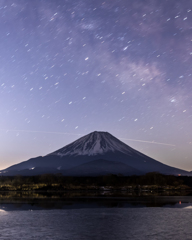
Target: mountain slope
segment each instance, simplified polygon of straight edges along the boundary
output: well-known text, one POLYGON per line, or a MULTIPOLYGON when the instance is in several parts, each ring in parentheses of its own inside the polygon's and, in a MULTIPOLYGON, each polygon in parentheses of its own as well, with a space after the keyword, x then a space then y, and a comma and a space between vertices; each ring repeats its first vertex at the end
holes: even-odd
POLYGON ((86 163, 82 164, 73 168, 63 171, 63 175, 72 176, 95 176, 113 174, 117 174, 115 175, 121 174, 125 176, 136 175, 142 175, 143 173, 123 163, 111 161, 100 159, 86 163))

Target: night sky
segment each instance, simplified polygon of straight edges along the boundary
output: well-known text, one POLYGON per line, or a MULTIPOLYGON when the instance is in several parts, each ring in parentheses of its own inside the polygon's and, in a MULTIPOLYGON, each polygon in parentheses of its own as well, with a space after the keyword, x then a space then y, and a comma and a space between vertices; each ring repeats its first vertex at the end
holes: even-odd
POLYGON ((166 164, 192 171, 192 0, 104 0, 0 0, 0 169, 25 160, 52 152, 93 131, 107 131, 130 146, 166 164))

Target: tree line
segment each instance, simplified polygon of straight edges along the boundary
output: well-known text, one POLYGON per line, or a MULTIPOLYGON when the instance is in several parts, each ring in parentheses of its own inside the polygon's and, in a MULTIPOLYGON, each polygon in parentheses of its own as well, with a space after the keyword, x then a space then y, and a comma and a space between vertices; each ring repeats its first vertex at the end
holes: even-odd
POLYGON ((130 187, 132 186, 136 188, 143 187, 155 186, 161 188, 168 186, 177 187, 181 186, 185 186, 192 187, 192 177, 181 176, 165 175, 161 174, 157 172, 153 172, 140 176, 127 176, 110 174, 110 175, 94 177, 76 177, 64 176, 61 174, 46 174, 34 176, 0 176, 0 190, 18 189, 23 189, 27 190, 32 189, 51 189, 59 190, 66 189, 75 189, 73 188, 85 189, 92 188, 90 189, 98 188, 104 186, 109 186, 115 188, 130 187))

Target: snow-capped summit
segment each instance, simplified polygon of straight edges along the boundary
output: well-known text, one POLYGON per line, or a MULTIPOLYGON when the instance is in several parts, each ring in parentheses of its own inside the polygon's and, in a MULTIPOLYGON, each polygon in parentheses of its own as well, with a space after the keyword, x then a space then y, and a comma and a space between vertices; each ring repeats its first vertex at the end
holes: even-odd
POLYGON ((72 156, 77 155, 75 156, 86 155, 91 156, 93 155, 102 154, 110 152, 121 152, 125 154, 129 154, 129 156, 131 152, 131 148, 107 132, 99 132, 95 131, 85 136, 66 146, 48 155, 55 155, 60 156, 62 157, 67 155, 72 156))

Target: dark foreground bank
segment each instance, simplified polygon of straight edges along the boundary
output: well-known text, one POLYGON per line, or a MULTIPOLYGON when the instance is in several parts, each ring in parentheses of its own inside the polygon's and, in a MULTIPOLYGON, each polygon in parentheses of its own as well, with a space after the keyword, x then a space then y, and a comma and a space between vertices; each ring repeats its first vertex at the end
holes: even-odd
POLYGON ((67 177, 60 174, 47 174, 36 176, 10 176, 0 176, 0 191, 54 191, 77 190, 117 190, 117 189, 126 191, 145 190, 143 191, 156 190, 168 190, 181 189, 188 190, 192 189, 192 177, 182 176, 164 175, 156 172, 152 172, 142 176, 131 176, 111 175, 95 177, 67 177))

